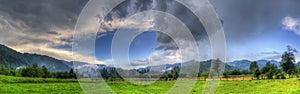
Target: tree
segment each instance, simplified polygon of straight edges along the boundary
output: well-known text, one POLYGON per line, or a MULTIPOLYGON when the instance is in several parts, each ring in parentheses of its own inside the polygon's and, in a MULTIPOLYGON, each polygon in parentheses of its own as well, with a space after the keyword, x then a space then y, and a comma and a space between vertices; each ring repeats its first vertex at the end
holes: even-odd
POLYGON ((177 80, 179 76, 180 67, 179 66, 175 66, 172 71, 171 73, 172 73, 173 80, 177 80))
POLYGON ((40 77, 41 72, 37 64, 33 64, 32 66, 31 73, 32 77, 40 77))
POLYGON ((27 68, 24 68, 20 69, 20 73, 22 77, 29 77, 30 75, 28 66, 27 68))
POLYGON ((100 72, 102 77, 107 80, 109 77, 110 76, 106 68, 103 68, 100 72))
POLYGON ((69 73, 69 77, 67 78, 70 78, 77 79, 76 75, 73 69, 70 69, 69 73))
POLYGON ((32 66, 29 66, 25 68, 20 69, 20 72, 21 76, 26 77, 41 77, 43 74, 43 70, 40 68, 39 68, 37 64, 33 64, 32 66))
POLYGON ((251 62, 250 67, 250 71, 254 74, 254 78, 255 76, 258 80, 261 73, 259 70, 259 68, 256 61, 253 62, 251 62))
POLYGON ((223 76, 225 79, 226 77, 228 81, 229 75, 229 71, 225 71, 223 74, 223 76))
POLYGON ((261 69, 261 73, 264 74, 265 74, 270 71, 271 67, 271 63, 269 62, 267 62, 265 66, 261 69))
POLYGON ((278 75, 279 73, 278 74, 279 71, 276 65, 274 64, 269 63, 271 62, 267 62, 265 66, 261 69, 261 73, 263 74, 267 74, 266 75, 268 79, 273 79, 274 74, 275 75, 278 75))
POLYGON ((48 78, 49 77, 49 73, 47 68, 44 66, 43 65, 41 71, 42 69, 42 77, 44 78, 48 78))
POLYGON ((251 68, 249 68, 251 72, 255 71, 256 69, 260 69, 259 68, 256 61, 252 62, 251 61, 250 67, 251 68))
POLYGON ((219 75, 223 73, 221 73, 222 71, 222 66, 224 66, 222 62, 218 57, 217 59, 213 61, 213 64, 212 69, 217 73, 217 77, 218 77, 222 78, 220 76, 222 75, 219 75))
POLYGON ((0 74, 7 75, 8 74, 8 70, 7 69, 4 65, 0 64, 0 74))
POLYGON ((261 79, 258 77, 261 75, 261 71, 260 73, 259 69, 257 69, 254 71, 254 75, 257 79, 261 79))
POLYGON ((296 72, 295 59, 295 57, 294 52, 298 52, 297 50, 292 48, 292 47, 288 45, 287 47, 287 51, 283 52, 285 53, 281 56, 281 66, 284 72, 288 74, 289 76, 289 77, 296 72))
POLYGON ((235 69, 235 70, 230 71, 230 75, 241 75, 242 74, 240 70, 235 69))

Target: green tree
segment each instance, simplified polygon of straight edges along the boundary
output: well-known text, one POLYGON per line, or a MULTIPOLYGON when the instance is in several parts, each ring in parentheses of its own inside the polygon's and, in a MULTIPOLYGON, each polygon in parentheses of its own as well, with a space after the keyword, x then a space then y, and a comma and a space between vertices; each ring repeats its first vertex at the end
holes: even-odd
POLYGON ((73 69, 70 69, 69 74, 69 78, 73 78, 76 79, 76 75, 73 69))
POLYGON ((103 68, 100 72, 102 77, 107 80, 109 77, 110 76, 106 68, 103 68))
POLYGON ((260 77, 258 77, 262 74, 261 73, 259 69, 256 69, 254 72, 254 76, 258 79, 260 79, 260 77))
POLYGON ((179 76, 180 67, 179 66, 175 66, 177 67, 174 67, 171 73, 172 73, 173 80, 177 80, 177 79, 179 76))
POLYGON ((8 70, 4 65, 0 64, 0 74, 7 75, 9 74, 9 71, 8 70))
POLYGON ((49 77, 49 73, 48 69, 44 66, 43 65, 41 71, 42 69, 42 77, 44 78, 48 78, 49 77))
POLYGON ((241 75, 242 74, 240 70, 235 69, 235 70, 230 71, 230 75, 241 75))
POLYGON ((29 66, 25 68, 20 69, 21 73, 21 76, 26 77, 41 77, 42 73, 42 71, 38 66, 37 64, 33 64, 32 66, 29 66))
POLYGON ((251 62, 250 67, 251 68, 249 68, 251 72, 255 71, 256 69, 260 69, 259 68, 256 61, 252 61, 254 62, 251 62))
POLYGON ((270 71, 271 67, 271 63, 269 62, 267 62, 265 66, 261 69, 261 73, 264 74, 265 74, 270 71))
POLYGON ((260 78, 258 77, 262 74, 261 73, 258 66, 256 61, 252 62, 251 62, 250 66, 250 70, 253 74, 255 78, 256 77, 258 79, 260 78))
POLYGON ((212 68, 214 71, 215 73, 216 71, 217 77, 221 77, 220 73, 221 75, 222 73, 222 69, 224 65, 222 61, 218 58, 215 60, 213 60, 213 64, 212 68))
POLYGON ((226 77, 228 81, 229 75, 229 71, 225 71, 223 74, 223 76, 225 79, 226 77))
POLYGON ((31 71, 30 73, 31 66, 28 67, 20 69, 21 76, 26 77, 31 77, 31 71))
POLYGON ((275 75, 278 75, 279 73, 279 71, 276 65, 274 64, 269 63, 271 62, 267 62, 267 64, 262 68, 261 73, 266 74, 267 78, 269 79, 273 79, 274 74, 275 75))
POLYGON ((41 72, 40 69, 37 64, 33 64, 32 66, 31 73, 32 77, 40 77, 41 76, 41 72))
POLYGON ((289 76, 290 78, 291 76, 292 75, 296 73, 295 57, 294 52, 298 52, 297 50, 292 48, 292 47, 288 45, 287 47, 287 51, 285 51, 283 55, 281 57, 281 66, 284 72, 288 74, 289 76))

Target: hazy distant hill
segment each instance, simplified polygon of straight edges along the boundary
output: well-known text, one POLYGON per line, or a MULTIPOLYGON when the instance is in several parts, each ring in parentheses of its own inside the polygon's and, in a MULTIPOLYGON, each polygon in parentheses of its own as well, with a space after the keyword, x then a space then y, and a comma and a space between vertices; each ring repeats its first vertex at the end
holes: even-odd
POLYGON ((40 65, 38 66, 42 66, 44 65, 51 71, 69 71, 74 63, 66 61, 56 59, 45 55, 31 54, 25 53, 21 53, 14 50, 5 46, 0 44, 0 64, 2 64, 6 66, 7 67, 16 68, 21 67, 25 67, 29 65, 36 64, 40 65))
MULTIPOLYGON (((182 63, 178 63, 170 64, 155 66, 153 67, 165 67, 165 70, 154 70, 157 71, 163 71, 167 72, 173 70, 171 69, 175 67, 178 66, 183 69, 192 69, 190 68, 195 67, 195 65, 199 66, 199 71, 204 72, 208 71, 211 67, 211 62, 213 62, 213 60, 201 61, 202 62, 198 61, 193 60, 186 62, 182 63)), ((225 70, 232 70, 236 69, 236 68, 227 64, 225 66, 225 70)), ((146 68, 141 68, 137 70, 142 70, 146 68)))
POLYGON ((295 65, 300 66, 300 61, 295 65))
POLYGON ((245 70, 249 69, 250 63, 251 65, 251 61, 247 60, 238 60, 236 61, 226 63, 228 64, 228 65, 236 67, 236 68, 241 70, 245 70))
POLYGON ((260 68, 264 67, 268 61, 272 64, 274 64, 278 66, 279 67, 280 66, 280 62, 279 62, 275 60, 269 60, 271 61, 267 60, 259 60, 257 61, 260 68))
MULTIPOLYGON (((248 70, 252 61, 246 60, 239 60, 235 61, 226 63, 231 66, 233 66, 241 70, 248 70)), ((268 61, 269 60, 257 60, 258 66, 261 68, 265 66, 268 61)), ((279 67, 280 66, 280 62, 274 60, 270 60, 271 64, 274 64, 278 66, 279 67)))
MULTIPOLYGON (((73 69, 73 63, 68 61, 60 60, 44 55, 33 54, 23 53, 18 52, 12 49, 0 44, 0 64, 2 64, 8 67, 14 68, 23 67, 34 64, 39 64, 37 65, 41 66, 45 65, 50 71, 69 71, 72 67, 73 69)), ((191 60, 191 61, 180 63, 173 64, 161 65, 167 67, 165 68, 167 69, 162 71, 167 71, 171 69, 176 66, 180 66, 183 68, 190 68, 195 66, 195 64, 199 64, 200 66, 199 71, 207 71, 210 69, 212 60, 204 61, 199 61, 191 60)), ((248 70, 250 65, 251 61, 247 60, 239 60, 235 61, 226 63, 225 71, 226 70, 230 70, 237 69, 244 70, 248 70)), ((257 60, 258 64, 260 68, 264 66, 268 60, 257 60)), ((269 61, 274 65, 280 66, 280 62, 273 60, 269 61)), ((77 64, 81 64, 83 65, 88 63, 86 63, 80 62, 77 64)), ((300 66, 300 62, 298 62, 297 65, 300 66)), ((105 64, 104 67, 106 67, 105 64)), ((163 70, 158 70, 161 71, 163 70)))

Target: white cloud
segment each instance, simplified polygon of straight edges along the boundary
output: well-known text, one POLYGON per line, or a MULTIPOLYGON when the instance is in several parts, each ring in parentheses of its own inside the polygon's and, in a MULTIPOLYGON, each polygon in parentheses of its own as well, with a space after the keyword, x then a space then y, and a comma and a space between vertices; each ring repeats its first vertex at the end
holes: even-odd
MULTIPOLYGON (((149 57, 150 58, 146 58, 143 60, 139 60, 131 61, 131 64, 136 66, 133 66, 137 68, 148 66, 151 65, 151 66, 168 64, 181 63, 183 63, 192 60, 203 61, 211 59, 211 49, 209 43, 206 42, 208 41, 201 40, 203 41, 198 41, 198 45, 197 46, 199 47, 198 51, 200 56, 196 56, 198 55, 191 45, 191 41, 180 40, 183 44, 181 45, 186 45, 180 49, 172 50, 164 50, 163 52, 159 51, 156 51, 152 53, 149 57), (185 52, 185 54, 183 57, 183 52, 185 52)), ((132 66, 130 65, 129 65, 127 66, 132 66)))
MULTIPOLYGON (((148 30, 154 27, 153 23, 154 19, 152 18, 146 17, 149 15, 145 14, 141 14, 144 16, 133 16, 124 18, 112 17, 112 20, 108 21, 103 21, 99 23, 102 25, 100 29, 99 30, 100 32, 113 31, 113 29, 124 28, 135 29, 148 30)), ((101 19, 100 17, 99 19, 101 19)))
POLYGON ((282 24, 284 27, 284 29, 291 31, 292 31, 298 35, 300 35, 300 18, 295 18, 288 16, 287 16, 282 20, 282 24))
POLYGON ((167 50, 163 52, 154 52, 149 56, 150 57, 143 60, 139 60, 131 61, 131 64, 128 64, 128 66, 133 66, 135 68, 139 68, 147 66, 152 66, 168 64, 181 63, 182 61, 182 57, 179 50, 167 50))

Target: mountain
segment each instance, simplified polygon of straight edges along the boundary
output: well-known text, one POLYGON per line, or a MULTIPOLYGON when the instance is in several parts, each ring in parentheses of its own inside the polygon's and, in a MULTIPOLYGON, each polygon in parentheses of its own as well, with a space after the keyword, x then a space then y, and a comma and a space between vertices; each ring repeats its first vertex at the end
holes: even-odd
POLYGON ((28 59, 25 58, 22 53, 18 53, 18 52, 5 46, 0 44, 0 64, 2 64, 8 67, 16 68, 17 67, 24 65, 28 65, 28 61, 29 63, 28 59))
POLYGON ((280 62, 279 62, 275 60, 269 60, 271 61, 267 60, 258 60, 257 62, 259 67, 261 68, 265 66, 267 62, 271 62, 269 63, 274 64, 278 67, 280 66, 280 62))
MULTIPOLYGON (((209 70, 211 67, 211 63, 215 61, 211 59, 212 60, 210 60, 199 62, 200 63, 200 67, 199 71, 200 71, 204 72, 209 70)), ((225 70, 232 70, 237 69, 233 66, 231 66, 225 63, 225 70)))
MULTIPOLYGON (((185 63, 180 63, 168 64, 155 66, 151 66, 155 71, 161 71, 169 73, 171 72, 173 68, 178 67, 182 68, 180 69, 186 69, 184 70, 191 69, 194 67, 199 66, 199 71, 204 72, 208 71, 211 67, 211 62, 214 62, 214 60, 201 61, 191 60, 192 61, 183 62, 185 63), (163 70, 155 70, 156 69, 161 69, 159 68, 163 68, 163 70), (155 68, 152 67, 157 67, 155 68)), ((236 69, 236 68, 225 63, 225 70, 232 70, 236 69)), ((143 68, 139 69, 141 70, 145 69, 143 68)))
POLYGON ((64 61, 65 60, 60 60, 44 55, 33 54, 25 53, 21 53, 14 50, 5 46, 0 44, 0 64, 2 64, 7 67, 16 68, 18 69, 19 68, 25 67, 34 64, 38 64, 40 67, 44 65, 48 68, 49 71, 68 71, 72 68, 73 64, 72 62, 64 61))
POLYGON ((245 70, 249 69, 251 62, 252 61, 246 60, 239 60, 235 61, 226 63, 231 66, 235 67, 240 70, 245 70))
POLYGON ((295 65, 300 66, 300 61, 295 65))
MULTIPOLYGON (((239 60, 235 61, 226 63, 231 66, 233 66, 241 70, 248 70, 252 61, 246 60, 239 60)), ((271 62, 271 64, 274 64, 278 66, 279 67, 280 66, 280 62, 279 62, 275 60, 269 60, 271 61, 267 60, 262 60, 264 59, 260 60, 257 60, 257 63, 260 68, 264 67, 265 66, 267 62, 271 62)))

